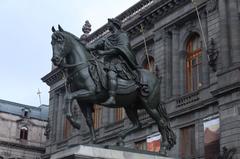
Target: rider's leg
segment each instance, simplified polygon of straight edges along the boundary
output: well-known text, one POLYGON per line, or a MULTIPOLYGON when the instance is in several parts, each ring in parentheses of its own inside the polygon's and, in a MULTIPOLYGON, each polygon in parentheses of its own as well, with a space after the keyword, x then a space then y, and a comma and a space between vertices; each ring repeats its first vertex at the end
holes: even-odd
POLYGON ((115 105, 116 103, 115 98, 117 86, 117 75, 114 71, 110 70, 109 70, 107 74, 108 76, 108 87, 109 97, 106 102, 102 103, 102 105, 115 105))

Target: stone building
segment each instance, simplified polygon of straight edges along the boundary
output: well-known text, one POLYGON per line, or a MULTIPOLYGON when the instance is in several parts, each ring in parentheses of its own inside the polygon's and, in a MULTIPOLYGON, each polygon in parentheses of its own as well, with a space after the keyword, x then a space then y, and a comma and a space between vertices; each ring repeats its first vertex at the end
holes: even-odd
POLYGON ((25 105, 4 100, 0 100, 0 155, 0 159, 40 159, 42 154, 45 152, 45 145, 46 137, 44 134, 47 123, 48 115, 48 105, 43 105, 36 107, 25 105))
MULTIPOLYGON (((163 101, 171 120, 171 125, 177 136, 177 143, 173 149, 169 152, 169 156, 177 158, 216 158, 221 152, 223 147, 229 149, 236 148, 236 152, 234 158, 240 158, 240 44, 240 0, 195 0, 195 4, 190 0, 142 0, 137 3, 116 17, 123 22, 123 27, 129 34, 133 50, 136 54, 138 63, 147 69, 151 69, 155 74, 161 78, 161 95, 159 98, 163 101)), ((49 74, 42 78, 50 87, 50 108, 49 112, 50 126, 50 137, 47 143, 45 158, 47 158, 53 153, 64 149, 74 144, 83 144, 89 142, 89 132, 82 119, 83 125, 80 131, 73 129, 63 114, 65 90, 61 72, 57 69, 53 69, 49 74)), ((122 130, 129 127, 130 123, 122 109, 110 109, 95 105, 94 121, 99 144, 114 144, 116 141, 117 133, 122 130)), ((127 147, 152 150, 157 147, 152 145, 150 140, 157 131, 155 123, 143 112, 139 112, 140 118, 144 128, 133 134, 128 135, 125 140, 127 147)), ((93 42, 103 36, 107 35, 107 31, 106 24, 88 36, 88 41, 93 42)))

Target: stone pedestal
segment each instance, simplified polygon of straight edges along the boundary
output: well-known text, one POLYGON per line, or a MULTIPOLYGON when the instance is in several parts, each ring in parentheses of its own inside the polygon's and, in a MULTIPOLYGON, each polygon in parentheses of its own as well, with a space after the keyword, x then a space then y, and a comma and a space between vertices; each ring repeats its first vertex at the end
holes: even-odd
POLYGON ((151 153, 144 151, 138 151, 125 148, 124 147, 121 151, 121 148, 115 149, 105 148, 99 147, 95 147, 89 146, 79 145, 56 153, 52 155, 50 159, 170 159, 172 158, 160 156, 156 153, 151 153))

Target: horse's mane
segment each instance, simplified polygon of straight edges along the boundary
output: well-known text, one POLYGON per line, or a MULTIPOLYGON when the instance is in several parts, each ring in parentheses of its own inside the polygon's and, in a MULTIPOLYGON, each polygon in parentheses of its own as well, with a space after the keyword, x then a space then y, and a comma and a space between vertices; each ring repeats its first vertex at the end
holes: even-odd
MULTIPOLYGON (((82 45, 82 47, 85 51, 86 49, 85 44, 83 44, 79 37, 78 37, 71 33, 63 30, 61 32, 60 30, 54 33, 58 34, 62 34, 63 37, 64 35, 72 37, 75 41, 76 40, 77 43, 81 45, 82 45)), ((89 54, 91 53, 87 54, 86 54, 89 58, 93 56, 89 54)))
POLYGON ((53 33, 56 34, 65 34, 70 36, 74 39, 79 43, 83 45, 83 44, 80 39, 80 38, 71 33, 64 30, 62 31, 57 31, 53 33))
POLYGON ((61 31, 64 33, 68 34, 73 37, 73 38, 79 42, 81 42, 79 37, 78 37, 71 33, 66 31, 61 31))

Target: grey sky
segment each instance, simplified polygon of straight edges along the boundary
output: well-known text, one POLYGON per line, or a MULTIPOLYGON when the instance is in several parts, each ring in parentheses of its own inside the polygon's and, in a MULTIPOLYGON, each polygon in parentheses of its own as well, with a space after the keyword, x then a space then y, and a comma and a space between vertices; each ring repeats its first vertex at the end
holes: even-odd
POLYGON ((36 106, 40 105, 36 90, 41 89, 42 104, 48 104, 48 95, 49 87, 39 79, 51 71, 51 66, 50 60, 52 55, 51 44, 50 46, 51 30, 51 26, 59 24, 66 30, 78 36, 82 34, 81 29, 86 19, 88 19, 92 25, 92 29, 95 30, 106 23, 108 18, 115 17, 135 3, 140 0, 0 0, 0 54, 1 58, 0 67, 0 99, 36 106))

